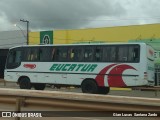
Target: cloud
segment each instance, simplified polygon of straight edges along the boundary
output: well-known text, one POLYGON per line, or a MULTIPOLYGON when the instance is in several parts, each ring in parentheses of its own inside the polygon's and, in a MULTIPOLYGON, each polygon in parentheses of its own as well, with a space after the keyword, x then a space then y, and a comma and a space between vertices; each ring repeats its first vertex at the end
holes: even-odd
POLYGON ((11 26, 9 21, 8 20, 6 16, 3 12, 0 12, 0 22, 1 28, 0 26, 0 31, 7 30, 9 30, 7 29, 11 27, 9 26, 11 26))
MULTIPOLYGON (((110 16, 119 15, 123 13, 124 11, 120 4, 116 7, 108 0, 57 0, 8 0, 1 0, 0 7, 0 11, 4 12, 9 22, 12 23, 19 22, 20 19, 26 19, 30 21, 30 27, 33 29, 62 29, 79 28, 89 23, 96 18, 100 16, 110 16)), ((18 23, 21 24, 23 23, 18 23)))
POLYGON ((154 22, 158 22, 160 19, 153 20, 138 19, 141 17, 153 16, 158 16, 158 11, 160 10, 159 6, 160 4, 159 0, 104 0, 0 0, 0 22, 1 26, 3 26, 0 30, 4 29, 9 28, 9 25, 16 23, 24 29, 26 28, 25 24, 19 21, 21 19, 30 20, 30 30, 42 30, 65 29, 76 29, 90 27, 100 27, 120 25, 126 25, 143 23, 154 22))

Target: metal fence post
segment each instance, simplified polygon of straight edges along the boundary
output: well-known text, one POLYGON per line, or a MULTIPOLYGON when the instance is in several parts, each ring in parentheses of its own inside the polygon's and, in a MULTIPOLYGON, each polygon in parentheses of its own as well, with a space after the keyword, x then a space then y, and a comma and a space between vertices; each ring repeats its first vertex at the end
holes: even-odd
MULTIPOLYGON (((19 97, 17 98, 16 99, 16 105, 15 112, 20 113, 21 111, 21 106, 24 106, 24 98, 19 97)), ((15 120, 20 120, 20 117, 15 117, 15 120)))

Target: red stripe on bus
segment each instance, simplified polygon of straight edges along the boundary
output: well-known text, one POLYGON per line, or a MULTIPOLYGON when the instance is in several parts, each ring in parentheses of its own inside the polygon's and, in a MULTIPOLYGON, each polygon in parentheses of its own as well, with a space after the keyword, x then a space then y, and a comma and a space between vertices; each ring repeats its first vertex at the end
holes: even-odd
POLYGON ((104 79, 106 72, 113 66, 117 64, 112 64, 102 69, 98 75, 97 75, 95 79, 99 87, 100 86, 104 86, 104 79))
POLYGON ((124 65, 119 65, 115 67, 109 72, 108 81, 108 85, 111 87, 123 87, 127 86, 124 82, 122 77, 122 73, 126 70, 128 69, 132 69, 137 70, 131 66, 123 64, 124 65), (113 75, 115 74, 118 74, 118 76, 113 75))

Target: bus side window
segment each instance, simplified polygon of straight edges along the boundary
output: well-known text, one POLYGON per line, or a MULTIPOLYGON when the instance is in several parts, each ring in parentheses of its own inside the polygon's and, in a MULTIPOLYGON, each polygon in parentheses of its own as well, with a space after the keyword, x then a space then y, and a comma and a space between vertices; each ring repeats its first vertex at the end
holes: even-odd
POLYGON ((83 51, 82 47, 75 47, 73 53, 74 51, 74 54, 73 61, 77 62, 78 61, 83 61, 83 55, 84 57, 83 52, 83 51))
POLYGON ((68 52, 66 47, 58 47, 56 51, 56 61, 68 61, 67 55, 68 57, 68 52))
POLYGON ((40 57, 39 48, 34 48, 31 50, 30 57, 30 61, 39 61, 40 59, 40 57))
POLYGON ((115 62, 116 60, 116 46, 113 47, 112 47, 109 49, 111 50, 106 52, 110 52, 109 55, 110 56, 112 57, 108 60, 111 61, 115 62))
POLYGON ((40 61, 40 56, 41 52, 40 54, 40 49, 36 47, 34 48, 26 48, 25 51, 24 61, 40 61))
POLYGON ((128 62, 139 62, 139 47, 135 46, 129 46, 128 53, 129 51, 128 56, 128 62))
POLYGON ((68 51, 69 62, 70 61, 75 61, 75 52, 74 48, 70 48, 68 51))
POLYGON ((102 54, 103 52, 101 48, 96 48, 95 51, 95 61, 101 61, 102 59, 102 54))
POLYGON ((52 60, 52 55, 51 54, 52 48, 50 47, 41 47, 39 51, 40 57, 40 61, 43 62, 48 62, 52 60))
POLYGON ((94 47, 87 47, 84 52, 84 61, 93 61, 93 59, 94 49, 91 49, 94 47))
POLYGON ((118 62, 127 62, 128 60, 128 46, 122 46, 124 45, 118 47, 118 62))
POLYGON ((103 47, 103 53, 102 60, 106 62, 115 62, 116 58, 116 46, 107 46, 103 47))
POLYGON ((82 61, 83 58, 82 55, 83 57, 82 52, 82 47, 81 49, 78 45, 77 47, 73 47, 68 49, 68 60, 71 61, 77 62, 78 61, 82 61))
POLYGON ((134 48, 133 53, 133 61, 138 62, 139 60, 139 49, 138 48, 134 48))
POLYGON ((55 61, 56 52, 56 48, 54 48, 52 49, 51 60, 54 61, 55 61))
POLYGON ((25 51, 24 61, 30 61, 31 55, 30 56, 31 49, 25 49, 27 48, 24 49, 25 51))

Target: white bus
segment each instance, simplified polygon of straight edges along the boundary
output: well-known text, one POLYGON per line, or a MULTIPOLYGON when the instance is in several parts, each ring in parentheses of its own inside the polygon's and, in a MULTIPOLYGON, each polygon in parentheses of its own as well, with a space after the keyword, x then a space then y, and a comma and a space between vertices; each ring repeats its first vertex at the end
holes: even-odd
POLYGON ((49 84, 81 87, 82 92, 86 93, 103 94, 107 94, 111 87, 123 87, 146 86, 153 86, 155 82, 154 79, 154 51, 151 46, 146 45, 145 43, 124 43, 126 44, 118 43, 110 44, 95 44, 61 45, 27 45, 15 47, 10 49, 8 55, 6 63, 5 74, 4 78, 6 81, 17 82, 20 86, 21 89, 31 89, 32 85, 36 90, 41 90, 45 89, 45 85, 49 84))

